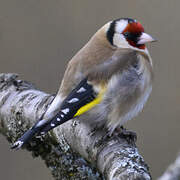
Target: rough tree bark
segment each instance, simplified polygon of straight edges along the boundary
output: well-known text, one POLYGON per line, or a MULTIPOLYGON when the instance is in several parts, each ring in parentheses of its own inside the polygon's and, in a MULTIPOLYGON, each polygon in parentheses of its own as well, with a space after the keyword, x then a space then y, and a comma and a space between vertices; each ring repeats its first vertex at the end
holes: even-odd
MULTIPOLYGON (((105 130, 100 130, 96 132, 91 137, 92 130, 84 124, 78 121, 72 120, 56 128, 44 137, 38 138, 33 138, 31 142, 25 148, 32 152, 33 156, 41 156, 52 173, 54 179, 65 180, 86 179, 100 179, 115 180, 122 179, 120 180, 134 179, 147 180, 151 179, 148 167, 139 153, 134 139, 128 138, 122 134, 120 135, 115 135, 109 138, 102 138, 105 134, 105 130)), ((12 143, 16 140, 42 116, 53 99, 53 96, 38 90, 31 84, 25 81, 19 80, 17 79, 17 75, 13 74, 0 74, 0 133, 7 137, 8 141, 12 143)))

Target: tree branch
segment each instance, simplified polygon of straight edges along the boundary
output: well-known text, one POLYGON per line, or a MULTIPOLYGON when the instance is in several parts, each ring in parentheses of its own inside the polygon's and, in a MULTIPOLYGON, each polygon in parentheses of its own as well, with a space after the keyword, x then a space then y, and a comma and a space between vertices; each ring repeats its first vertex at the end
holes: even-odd
MULTIPOLYGON (((141 155, 140 155, 133 139, 118 135, 108 138, 102 138, 106 134, 105 130, 98 130, 92 135, 92 129, 79 121, 72 120, 56 128, 44 137, 38 138, 33 138, 31 142, 26 147, 27 150, 32 151, 33 156, 41 156, 52 173, 54 179, 68 180, 81 179, 97 179, 117 180, 134 179, 149 180, 151 177, 148 168, 141 155)), ((48 106, 53 101, 53 96, 47 94, 38 90, 31 84, 21 80, 17 80, 17 75, 13 74, 0 74, 0 133, 7 137, 8 141, 12 143, 36 122, 45 112, 48 106)))
POLYGON ((174 163, 171 164, 164 173, 158 180, 179 180, 180 178, 180 153, 179 153, 174 163))

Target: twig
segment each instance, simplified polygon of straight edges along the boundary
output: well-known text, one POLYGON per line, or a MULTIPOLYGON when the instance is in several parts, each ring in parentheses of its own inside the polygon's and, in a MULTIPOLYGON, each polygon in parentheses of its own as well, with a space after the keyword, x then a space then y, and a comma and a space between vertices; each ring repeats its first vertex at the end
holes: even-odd
POLYGON ((158 180, 179 180, 180 178, 180 153, 179 153, 174 163, 171 164, 164 173, 158 180))

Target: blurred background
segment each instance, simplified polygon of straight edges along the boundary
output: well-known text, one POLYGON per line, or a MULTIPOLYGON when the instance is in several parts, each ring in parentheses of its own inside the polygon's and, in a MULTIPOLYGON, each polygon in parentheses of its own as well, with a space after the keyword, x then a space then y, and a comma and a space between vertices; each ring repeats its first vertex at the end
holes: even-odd
MULTIPOLYGON (((158 39, 158 42, 150 45, 149 48, 154 64, 154 69, 155 75, 153 87, 153 91, 149 100, 143 111, 135 120, 129 122, 124 126, 136 132, 138 136, 137 144, 140 152, 148 164, 153 178, 154 179, 161 175, 166 168, 175 158, 180 148, 180 120, 179 116, 180 110, 180 73, 179 69, 180 65, 179 49, 180 45, 180 27, 179 14, 180 0, 137 0, 115 1, 93 0, 89 1, 75 0, 0 0, 0 72, 14 72, 19 74, 20 78, 31 82, 40 89, 48 93, 56 93, 63 75, 67 62, 88 40, 100 27, 110 20, 122 17, 128 17, 137 18, 144 26, 146 31, 158 39)), ((53 180, 50 173, 40 158, 33 159, 30 153, 22 150, 18 151, 10 151, 8 141, 0 134, 0 179, 5 180, 29 180, 36 179, 53 180)))

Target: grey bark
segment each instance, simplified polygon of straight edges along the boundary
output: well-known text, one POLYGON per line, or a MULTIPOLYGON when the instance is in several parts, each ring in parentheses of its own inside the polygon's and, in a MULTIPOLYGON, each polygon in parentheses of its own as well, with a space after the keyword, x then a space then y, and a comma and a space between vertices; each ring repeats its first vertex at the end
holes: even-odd
MULTIPOLYGON (((139 153, 133 138, 121 135, 115 135, 111 137, 102 138, 106 134, 105 130, 98 130, 92 134, 92 129, 78 121, 72 120, 56 128, 45 136, 40 138, 34 137, 30 143, 26 145, 25 149, 31 151, 34 157, 39 156, 43 159, 55 179, 59 180, 92 179, 99 180, 103 179, 112 180, 124 179, 135 180, 133 179, 147 180, 151 179, 148 167, 141 155, 139 153)), ((38 90, 31 84, 25 81, 19 80, 17 79, 17 75, 13 74, 0 74, 0 133, 6 137, 11 144, 36 122, 45 112, 53 99, 53 96, 38 90)))
POLYGON ((179 180, 180 178, 180 153, 179 153, 174 163, 171 164, 164 173, 158 180, 179 180))

